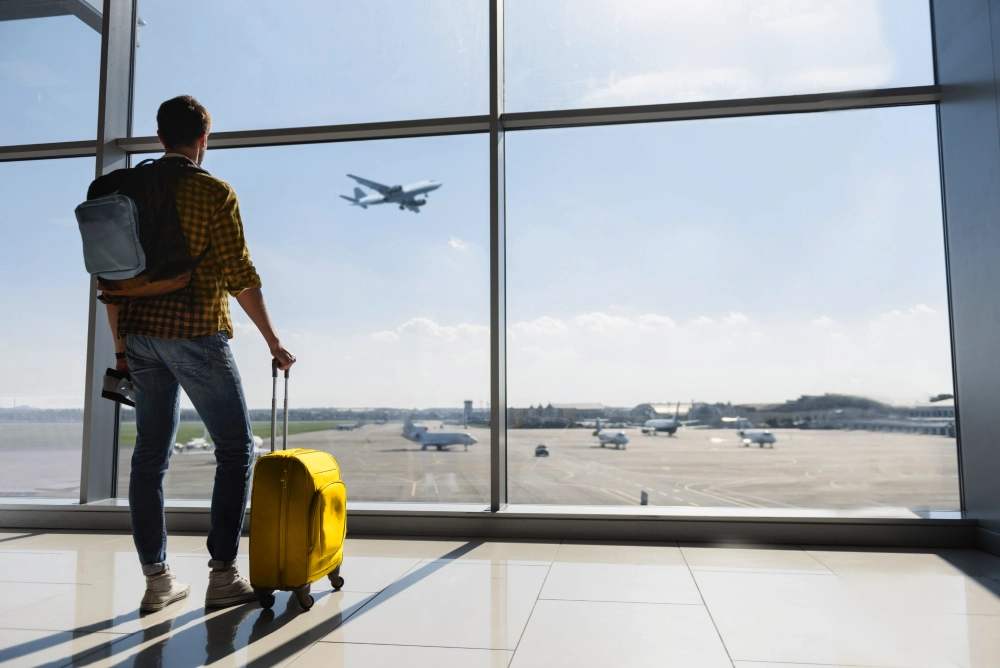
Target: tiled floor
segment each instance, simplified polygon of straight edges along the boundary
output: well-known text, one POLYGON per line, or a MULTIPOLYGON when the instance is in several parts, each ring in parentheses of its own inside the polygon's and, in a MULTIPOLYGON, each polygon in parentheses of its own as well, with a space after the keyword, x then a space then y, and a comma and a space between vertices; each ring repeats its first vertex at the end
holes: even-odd
POLYGON ((343 574, 347 583, 342 592, 332 593, 324 581, 317 587, 315 608, 305 613, 284 593, 271 612, 252 604, 206 613, 202 605, 207 578, 207 558, 202 537, 172 536, 169 559, 174 572, 193 587, 190 599, 151 616, 137 614, 144 581, 129 537, 120 534, 0 533, 0 663, 4 666, 272 666, 480 668, 625 667, 760 668, 827 667, 1000 667, 1000 558, 969 550, 892 550, 789 547, 726 548, 684 544, 628 545, 533 541, 488 542, 474 539, 349 539, 343 574))

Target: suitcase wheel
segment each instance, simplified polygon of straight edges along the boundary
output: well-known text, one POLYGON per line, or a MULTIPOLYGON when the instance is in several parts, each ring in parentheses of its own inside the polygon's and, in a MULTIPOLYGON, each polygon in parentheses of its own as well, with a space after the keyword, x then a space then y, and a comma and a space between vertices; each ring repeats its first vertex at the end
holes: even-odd
POLYGON ((294 590, 294 594, 300 605, 306 611, 310 610, 314 603, 314 599, 310 594, 310 586, 308 584, 298 589, 294 590))
POLYGON ((273 594, 273 590, 264 588, 254 588, 254 591, 257 597, 258 601, 262 608, 269 610, 272 608, 275 602, 275 598, 273 594))
POLYGON ((328 574, 329 580, 334 590, 334 591, 338 591, 343 587, 345 583, 344 579, 340 576, 341 564, 328 574))

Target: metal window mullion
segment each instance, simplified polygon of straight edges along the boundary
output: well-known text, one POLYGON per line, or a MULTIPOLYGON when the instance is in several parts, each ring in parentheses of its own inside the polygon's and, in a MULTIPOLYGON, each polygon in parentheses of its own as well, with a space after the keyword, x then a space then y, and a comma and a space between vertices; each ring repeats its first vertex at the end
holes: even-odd
MULTIPOLYGON (((117 415, 116 404, 101 399, 104 369, 115 365, 113 340, 103 305, 97 301, 97 281, 91 278, 89 294, 88 331, 80 490, 80 502, 85 503, 113 497, 116 493, 117 415)), ((127 166, 128 154, 117 145, 117 139, 128 136, 130 130, 134 65, 135 0, 104 0, 96 160, 96 176, 127 166)))
POLYGON ((491 394, 490 417, 491 439, 491 493, 490 506, 492 513, 500 510, 507 504, 507 463, 506 328, 505 289, 505 174, 504 128, 502 121, 504 106, 503 0, 490 0, 490 177, 490 280, 491 394))

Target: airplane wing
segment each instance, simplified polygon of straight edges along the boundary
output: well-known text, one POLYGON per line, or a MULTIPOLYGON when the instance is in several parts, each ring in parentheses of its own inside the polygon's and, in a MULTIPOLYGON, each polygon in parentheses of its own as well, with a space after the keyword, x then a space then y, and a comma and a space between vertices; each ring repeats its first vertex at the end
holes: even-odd
POLYGON ((359 183, 378 192, 383 195, 387 194, 391 189, 391 187, 356 176, 348 173, 347 176, 355 180, 359 183))

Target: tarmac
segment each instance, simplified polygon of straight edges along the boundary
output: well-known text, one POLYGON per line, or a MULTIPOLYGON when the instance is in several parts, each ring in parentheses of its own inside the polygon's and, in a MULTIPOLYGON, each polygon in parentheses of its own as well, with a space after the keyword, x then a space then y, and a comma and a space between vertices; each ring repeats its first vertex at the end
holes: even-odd
MULTIPOLYGON (((527 504, 604 505, 639 505, 642 491, 652 506, 858 509, 886 507, 920 510, 954 510, 959 508, 956 441, 950 437, 865 431, 773 430, 778 440, 774 447, 744 447, 733 430, 681 429, 675 437, 643 435, 639 429, 624 429, 630 440, 625 449, 601 448, 590 429, 508 430, 509 502, 527 504), (547 445, 549 457, 534 456, 537 444, 547 445)), ((466 450, 461 446, 421 451, 420 446, 400 437, 401 424, 367 425, 353 431, 326 431, 290 436, 288 446, 326 450, 337 456, 351 501, 489 503, 489 429, 472 427, 467 431, 480 441, 466 450)), ((166 482, 167 498, 209 498, 215 461, 210 452, 174 454, 166 482)), ((122 453, 120 489, 127 490, 128 450, 122 453)), ((445 426, 443 431, 463 431, 462 427, 445 426)), ((429 422, 432 431, 442 431, 438 423, 429 422)))
MULTIPOLYGON (((941 436, 865 431, 773 430, 778 440, 774 448, 743 447, 734 430, 681 429, 675 437, 643 435, 637 428, 624 430, 631 440, 623 451, 600 447, 590 429, 508 430, 509 502, 521 504, 638 505, 644 491, 651 506, 856 509, 887 507, 920 510, 954 510, 959 508, 956 439, 941 436), (537 444, 547 445, 549 457, 534 457, 537 444)), ((467 431, 480 441, 466 450, 461 446, 425 450, 401 437, 401 423, 366 425, 354 431, 323 431, 289 436, 289 446, 326 450, 338 457, 351 501, 393 502, 489 503, 490 433, 486 428, 471 428, 467 431)), ((80 467, 80 425, 0 425, 0 497, 78 498, 80 467)), ((187 452, 173 455, 165 484, 165 496, 176 499, 210 499, 216 460, 211 452, 187 452)), ((119 496, 127 496, 130 448, 122 448, 119 467, 119 496)), ((432 431, 441 432, 440 423, 429 422, 432 431)), ((464 431, 462 427, 446 426, 443 431, 464 431)))

